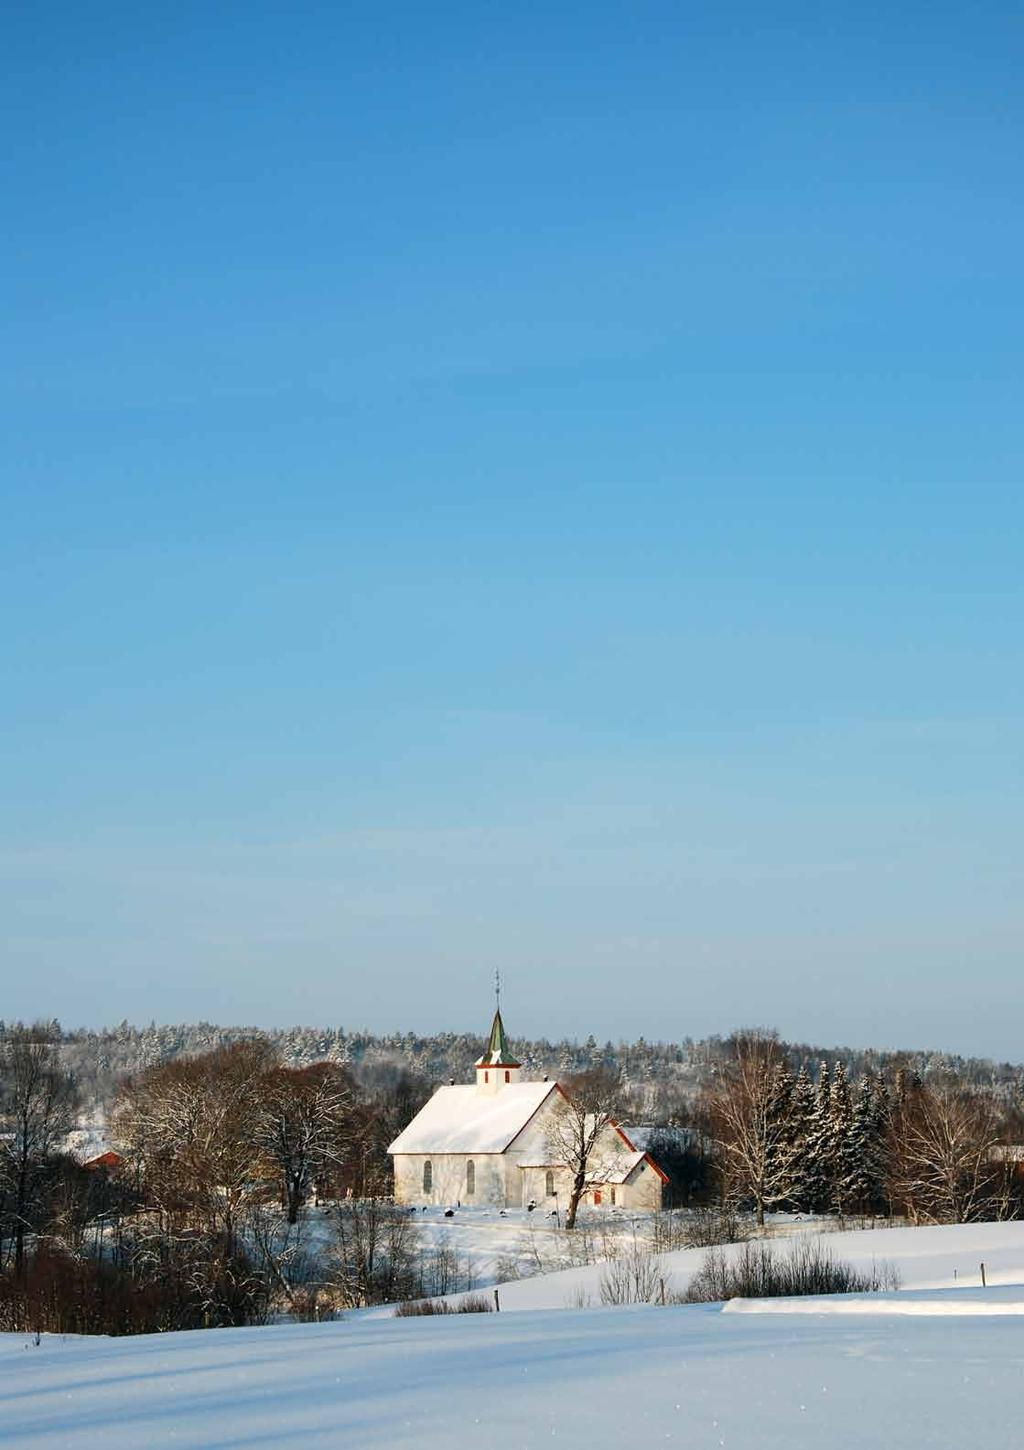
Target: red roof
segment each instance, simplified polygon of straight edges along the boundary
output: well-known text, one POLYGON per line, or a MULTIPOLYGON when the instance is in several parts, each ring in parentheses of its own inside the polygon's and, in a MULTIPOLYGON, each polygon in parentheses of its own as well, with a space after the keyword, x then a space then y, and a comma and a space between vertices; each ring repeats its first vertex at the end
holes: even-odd
POLYGON ((82 1167, 90 1170, 101 1168, 112 1168, 117 1166, 123 1161, 121 1155, 112 1150, 108 1150, 85 1162, 82 1167))

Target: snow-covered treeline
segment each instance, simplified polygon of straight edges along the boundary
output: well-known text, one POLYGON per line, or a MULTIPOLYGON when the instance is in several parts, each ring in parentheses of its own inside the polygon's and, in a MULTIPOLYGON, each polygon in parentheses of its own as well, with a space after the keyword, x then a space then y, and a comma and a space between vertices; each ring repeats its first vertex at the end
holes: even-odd
MULTIPOLYGON (((472 1065, 483 1049, 484 1039, 474 1034, 445 1032, 376 1034, 337 1027, 299 1026, 269 1029, 196 1023, 137 1026, 125 1022, 100 1030, 62 1029, 58 1022, 51 1023, 53 1039, 60 1042, 62 1061, 75 1078, 84 1101, 102 1108, 113 1100, 119 1080, 144 1068, 181 1057, 197 1055, 255 1037, 266 1038, 286 1065, 300 1066, 322 1061, 342 1064, 369 1086, 382 1086, 407 1071, 431 1086, 452 1080, 470 1081, 472 1065)), ((683 1104, 692 1103, 730 1054, 732 1038, 719 1036, 650 1042, 645 1039, 600 1043, 591 1035, 584 1040, 511 1038, 511 1044, 528 1077, 569 1076, 599 1064, 620 1074, 645 1117, 664 1120, 679 1116, 683 1104)), ((1007 1103, 1024 1098, 1024 1065, 918 1050, 891 1051, 783 1041, 780 1045, 794 1074, 806 1065, 814 1082, 821 1062, 840 1064, 851 1083, 883 1072, 890 1076, 901 1069, 924 1080, 952 1075, 965 1084, 990 1090, 1007 1103)))
POLYGON ((946 1070, 924 1075, 900 1065, 893 1071, 866 1072, 853 1089, 842 1061, 820 1064, 815 1082, 805 1064, 794 1075, 784 1047, 770 1032, 740 1032, 699 1098, 698 1113, 710 1143, 723 1199, 752 1205, 761 1224, 767 1210, 782 1208, 796 1212, 904 1216, 915 1222, 959 1222, 1020 1217, 1024 1212, 1024 1188, 1012 1144, 1020 1134, 1020 1100, 946 1070))

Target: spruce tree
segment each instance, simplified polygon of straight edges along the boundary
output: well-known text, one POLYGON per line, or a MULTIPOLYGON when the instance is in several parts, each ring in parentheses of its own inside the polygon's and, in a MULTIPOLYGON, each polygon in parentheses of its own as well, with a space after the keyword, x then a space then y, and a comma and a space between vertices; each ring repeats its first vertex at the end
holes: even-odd
POLYGON ((842 1205, 842 1211, 872 1212, 876 1194, 875 1175, 873 1171, 876 1142, 876 1112, 873 1088, 870 1078, 864 1077, 861 1083, 849 1126, 845 1134, 841 1150, 837 1197, 842 1205))
POLYGON ((792 1104, 795 1082, 789 1068, 783 1064, 775 1071, 766 1107, 766 1202, 771 1208, 782 1209, 791 1207, 798 1159, 798 1146, 794 1139, 792 1129, 792 1104))
POLYGON ((828 1145, 830 1188, 830 1206, 834 1212, 843 1216, 849 1209, 846 1185, 851 1166, 849 1161, 851 1132, 853 1123, 853 1110, 845 1068, 841 1061, 834 1066, 829 1094, 828 1115, 829 1122, 828 1145))
POLYGON ((805 1147, 804 1178, 807 1210, 814 1213, 828 1211, 831 1203, 831 1145, 830 1092, 831 1082, 828 1063, 821 1062, 805 1147))
POLYGON ((872 1212, 886 1213, 890 1211, 889 1190, 892 1169, 891 1146, 891 1104, 888 1086, 879 1072, 872 1081, 872 1126, 873 1132, 869 1171, 872 1188, 872 1212))
POLYGON ((817 1099, 815 1091, 805 1062, 797 1075, 790 1100, 789 1123, 790 1140, 794 1151, 792 1171, 791 1206, 798 1212, 809 1212, 814 1210, 820 1191, 809 1147, 814 1129, 817 1099))

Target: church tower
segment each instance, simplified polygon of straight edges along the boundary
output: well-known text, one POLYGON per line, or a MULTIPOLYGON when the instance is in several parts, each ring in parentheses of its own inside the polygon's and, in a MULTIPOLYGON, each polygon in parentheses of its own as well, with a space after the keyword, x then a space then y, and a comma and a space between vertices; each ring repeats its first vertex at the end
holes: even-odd
POLYGON ((477 1092, 493 1094, 505 1086, 521 1081, 521 1064, 514 1060, 507 1039, 499 1007, 495 1013, 486 1050, 475 1064, 477 1092))

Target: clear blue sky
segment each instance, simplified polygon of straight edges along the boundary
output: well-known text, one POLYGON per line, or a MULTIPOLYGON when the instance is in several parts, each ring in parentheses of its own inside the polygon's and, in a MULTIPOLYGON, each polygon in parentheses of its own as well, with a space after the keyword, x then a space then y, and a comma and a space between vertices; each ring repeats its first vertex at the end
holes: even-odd
POLYGON ((671 1037, 769 1022, 791 1037, 1024 1056, 1023 495, 1024 19, 1005 6, 461 5, 10 5, 3 20, 2 282, 2 995, 0 1016, 338 1023, 376 1028, 485 1028, 493 968, 502 968, 513 1032, 671 1037))

